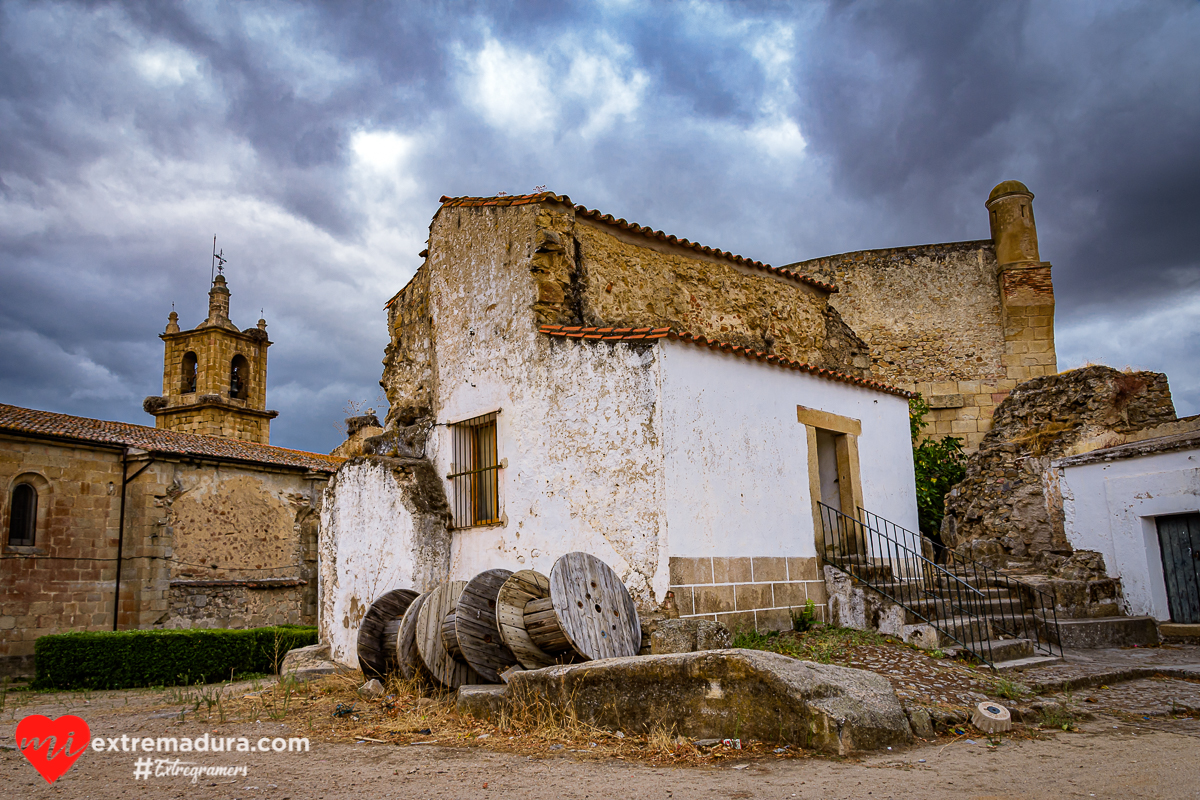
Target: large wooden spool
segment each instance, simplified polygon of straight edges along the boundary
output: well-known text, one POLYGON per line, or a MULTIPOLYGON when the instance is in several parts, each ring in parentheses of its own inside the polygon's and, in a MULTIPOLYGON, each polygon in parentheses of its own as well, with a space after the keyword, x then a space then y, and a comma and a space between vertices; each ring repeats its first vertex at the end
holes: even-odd
POLYGON ((448 689, 457 689, 460 685, 483 683, 482 679, 466 662, 454 658, 448 651, 443 639, 443 624, 447 615, 456 608, 458 600, 466 585, 467 581, 452 581, 441 584, 429 592, 418 612, 414 635, 417 650, 430 678, 438 684, 448 689))
POLYGON ((425 592, 414 599, 405 613, 401 621, 401 625, 397 635, 396 650, 396 659, 399 672, 405 680, 411 680, 428 677, 416 645, 416 632, 419 613, 429 593, 425 592))
POLYGON ((492 569, 478 574, 467 583, 457 601, 454 611, 445 618, 454 628, 454 636, 446 637, 443 623, 444 639, 451 654, 464 661, 487 682, 500 683, 500 672, 519 663, 500 635, 497 620, 497 595, 512 572, 505 569, 492 569), (451 638, 458 653, 449 647, 451 638))
POLYGON ((417 592, 407 589, 397 589, 388 592, 375 600, 367 610, 360 624, 357 642, 357 654, 360 666, 367 677, 385 678, 398 667, 396 656, 397 639, 403 616, 417 596, 417 592))
MULTIPOLYGON (((561 634, 578 654, 587 660, 637 655, 641 646, 641 631, 635 605, 628 591, 616 573, 600 559, 584 552, 572 552, 560 557, 553 566, 549 577, 551 606, 561 634)), ((547 618, 539 618, 546 628, 529 634, 536 645, 540 641, 552 647, 554 633, 547 618)), ((533 616, 545 613, 538 601, 526 605, 526 625, 528 630, 533 616)))
MULTIPOLYGON (((553 619, 553 609, 549 602, 549 578, 533 570, 520 570, 507 578, 497 594, 497 622, 502 639, 522 667, 529 669, 537 669, 573 659, 574 654, 564 636, 565 649, 570 651, 566 658, 562 657, 563 649, 553 653, 533 641, 529 628, 530 620, 528 615, 532 609, 536 613, 544 609, 533 604, 544 601, 553 619)), ((540 617, 532 620, 536 630, 540 632, 540 617)), ((556 617, 552 623, 555 630, 559 630, 556 617)), ((549 644, 543 638, 541 644, 549 644)))

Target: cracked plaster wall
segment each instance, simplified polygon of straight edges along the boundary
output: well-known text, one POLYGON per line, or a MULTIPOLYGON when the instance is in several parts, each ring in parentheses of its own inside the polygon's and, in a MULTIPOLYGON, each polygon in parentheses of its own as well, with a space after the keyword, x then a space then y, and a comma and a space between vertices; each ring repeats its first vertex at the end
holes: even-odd
POLYGON ((448 576, 450 546, 445 501, 437 478, 426 461, 369 456, 347 461, 327 487, 320 524, 318 622, 321 641, 330 643, 333 660, 357 666, 357 632, 363 615, 374 600, 391 589, 410 588, 424 592, 448 576))

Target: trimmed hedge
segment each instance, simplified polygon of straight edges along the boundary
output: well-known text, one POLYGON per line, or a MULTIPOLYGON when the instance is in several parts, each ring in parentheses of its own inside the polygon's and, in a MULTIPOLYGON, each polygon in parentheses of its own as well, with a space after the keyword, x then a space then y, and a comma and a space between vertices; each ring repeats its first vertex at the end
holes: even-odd
POLYGON ((43 636, 35 641, 35 688, 78 688, 111 689, 203 683, 224 680, 238 673, 274 673, 288 650, 317 643, 317 628, 304 626, 279 626, 249 629, 146 630, 110 632, 77 632, 43 636))

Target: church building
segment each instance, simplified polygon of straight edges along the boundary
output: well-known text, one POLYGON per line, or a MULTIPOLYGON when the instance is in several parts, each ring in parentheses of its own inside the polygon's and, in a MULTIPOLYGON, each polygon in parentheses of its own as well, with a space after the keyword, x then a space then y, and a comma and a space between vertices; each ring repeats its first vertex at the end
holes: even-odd
POLYGON ((144 408, 155 417, 156 427, 87 418, 0 404, 0 520, 5 525, 0 542, 0 675, 31 675, 35 642, 40 635, 70 631, 208 627, 252 627, 283 623, 313 624, 316 610, 316 545, 323 488, 343 459, 269 445, 269 424, 278 412, 266 410, 267 323, 240 331, 229 319, 229 292, 224 275, 216 275, 210 292, 208 317, 193 330, 181 331, 174 311, 166 328, 163 395, 147 398, 144 408))

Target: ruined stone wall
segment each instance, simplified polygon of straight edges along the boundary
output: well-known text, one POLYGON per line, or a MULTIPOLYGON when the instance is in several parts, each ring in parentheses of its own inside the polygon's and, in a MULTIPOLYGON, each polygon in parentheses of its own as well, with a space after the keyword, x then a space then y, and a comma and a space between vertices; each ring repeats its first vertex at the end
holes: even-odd
POLYGON ((868 346, 828 303, 828 293, 819 287, 743 265, 581 215, 572 207, 555 201, 507 207, 442 207, 433 221, 426 263, 388 305, 390 340, 386 350, 382 383, 391 405, 385 427, 409 424, 432 409, 443 345, 449 338, 479 336, 466 329, 467 320, 504 327, 564 324, 671 327, 859 376, 870 374, 868 346), (477 303, 476 297, 494 297, 497 286, 522 287, 500 302, 477 303), (455 286, 453 299, 434 286, 455 286))
POLYGON ((800 262, 791 268, 837 283, 840 291, 829 300, 855 332, 870 344, 872 372, 880 380, 921 393, 930 402, 927 435, 961 437, 968 451, 976 449, 989 429, 996 405, 1021 381, 1057 372, 1053 334, 1053 296, 1049 264, 998 267, 992 240, 984 240, 854 252, 800 262))
POLYGON ((1057 493, 1051 461, 1078 451, 1079 443, 1090 442, 1098 447, 1113 436, 1125 436, 1173 422, 1176 418, 1166 375, 1150 372, 1121 372, 1105 366, 1091 366, 1054 375, 1035 378, 1018 386, 996 409, 993 428, 985 435, 978 451, 968 458, 965 478, 948 494, 942 532, 944 543, 967 556, 998 565, 1055 570, 1073 551, 1064 534, 1061 497, 1057 493))
MULTIPOLYGON (((222 581, 281 579, 298 581, 296 608, 279 617, 280 622, 295 618, 307 625, 316 623, 316 536, 325 477, 294 470, 271 470, 201 462, 175 462, 162 465, 163 485, 155 499, 172 546, 171 582, 215 581, 220 589, 222 581)), ((229 618, 226 627, 247 627, 239 621, 246 617, 241 611, 229 618)), ((177 626, 172 615, 159 623, 177 626)), ((205 618, 217 619, 210 608, 205 618)))
POLYGON ((429 301, 429 267, 423 264, 408 284, 389 302, 387 309, 390 340, 385 350, 384 369, 381 384, 386 390, 390 406, 384 425, 389 428, 410 424, 416 419, 430 414, 433 403, 432 397, 435 368, 432 323, 429 301))

